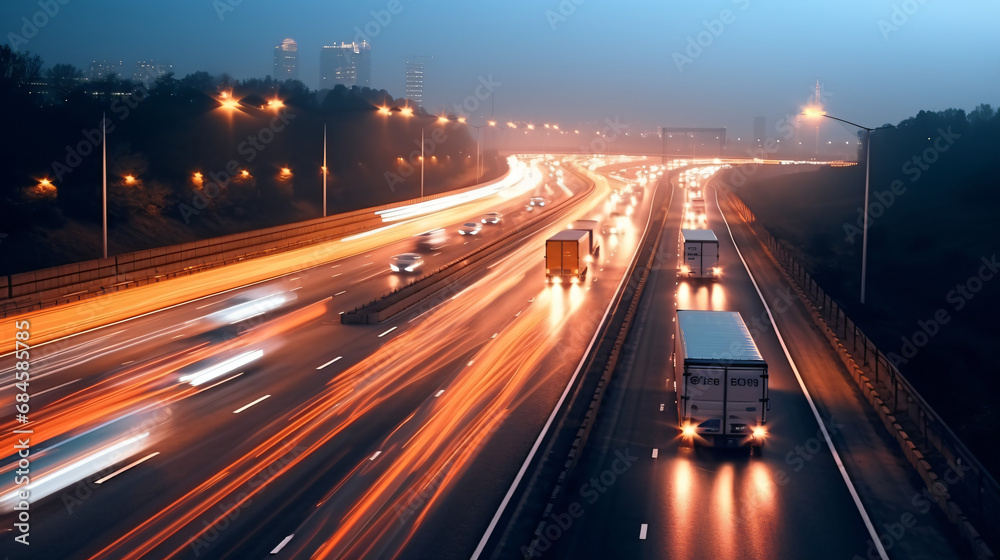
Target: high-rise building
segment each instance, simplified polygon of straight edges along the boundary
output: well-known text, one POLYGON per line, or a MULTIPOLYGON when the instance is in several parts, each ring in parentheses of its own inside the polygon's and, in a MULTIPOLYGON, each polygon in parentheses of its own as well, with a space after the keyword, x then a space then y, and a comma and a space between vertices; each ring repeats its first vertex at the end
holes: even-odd
POLYGON ((290 38, 286 38, 274 50, 274 73, 273 78, 281 81, 299 78, 298 65, 297 42, 290 38))
POLYGON ((422 57, 413 57, 413 59, 406 61, 405 86, 405 92, 406 98, 418 105, 422 105, 423 101, 424 73, 424 63, 418 59, 422 57))
POLYGON ((342 84, 348 87, 356 86, 370 87, 371 83, 370 52, 370 44, 364 41, 360 43, 341 43, 337 45, 325 46, 321 48, 320 59, 320 89, 331 88, 338 84, 342 84))
POLYGON ((765 117, 759 116, 754 118, 753 125, 753 143, 760 144, 766 140, 766 122, 765 117))

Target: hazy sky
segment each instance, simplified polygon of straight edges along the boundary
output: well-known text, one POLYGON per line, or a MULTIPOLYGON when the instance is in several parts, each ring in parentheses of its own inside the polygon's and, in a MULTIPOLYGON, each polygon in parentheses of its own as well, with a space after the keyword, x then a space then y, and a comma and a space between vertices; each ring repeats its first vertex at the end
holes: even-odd
POLYGON ((436 113, 474 94, 481 77, 493 76, 497 118, 574 123, 615 118, 672 126, 730 127, 734 134, 748 133, 755 115, 767 116, 769 128, 781 116, 796 112, 808 99, 817 80, 824 85, 829 113, 870 126, 898 122, 922 109, 971 108, 982 102, 1000 105, 1000 3, 995 0, 851 0, 833 1, 693 0, 683 1, 563 0, 419 1, 411 0, 213 0, 3 0, 0 17, 7 42, 42 56, 47 65, 65 61, 84 68, 94 59, 124 59, 127 67, 142 57, 173 63, 178 76, 201 70, 243 78, 271 74, 274 46, 289 36, 299 44, 301 79, 311 87, 318 87, 320 46, 356 38, 358 29, 367 30, 372 44, 372 86, 403 95, 403 59, 415 55, 431 56, 426 73, 425 106, 436 113), (31 37, 23 32, 24 18, 46 23, 31 37), (48 3, 59 11, 49 18, 41 9, 48 3))

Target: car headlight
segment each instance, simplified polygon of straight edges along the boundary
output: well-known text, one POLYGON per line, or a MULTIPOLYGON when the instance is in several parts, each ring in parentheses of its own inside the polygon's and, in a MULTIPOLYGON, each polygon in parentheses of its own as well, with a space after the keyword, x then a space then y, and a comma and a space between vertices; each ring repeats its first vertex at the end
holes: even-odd
POLYGON ((390 264, 390 267, 391 271, 396 272, 397 272, 400 270, 398 266, 394 264, 390 264))

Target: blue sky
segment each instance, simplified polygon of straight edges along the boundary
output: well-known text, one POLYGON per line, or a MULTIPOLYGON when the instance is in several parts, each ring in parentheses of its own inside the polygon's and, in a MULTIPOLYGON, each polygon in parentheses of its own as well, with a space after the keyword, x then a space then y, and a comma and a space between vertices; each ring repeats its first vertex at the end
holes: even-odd
POLYGON ((85 68, 91 59, 154 59, 172 62, 179 75, 201 70, 244 78, 271 73, 273 47, 287 36, 299 41, 301 79, 313 88, 318 85, 318 53, 321 45, 354 39, 357 28, 379 31, 371 37, 373 85, 401 96, 404 58, 414 55, 428 55, 425 106, 437 112, 473 94, 480 78, 493 75, 497 116, 539 121, 642 120, 654 125, 730 127, 736 134, 748 132, 754 115, 766 116, 770 123, 804 105, 817 79, 824 85, 829 113, 870 126, 898 122, 922 109, 971 108, 982 102, 1000 105, 1000 3, 992 0, 858 0, 828 1, 696 0, 678 1, 539 0, 468 1, 364 0, 355 1, 191 0, 148 2, 133 0, 5 0, 0 8, 0 20, 8 44, 14 32, 26 38, 19 48, 41 55, 48 65, 64 61, 85 68), (21 34, 24 18, 47 21, 31 39, 21 34), (55 16, 38 16, 44 5, 59 7, 55 16), (688 50, 690 41, 703 43, 688 50))

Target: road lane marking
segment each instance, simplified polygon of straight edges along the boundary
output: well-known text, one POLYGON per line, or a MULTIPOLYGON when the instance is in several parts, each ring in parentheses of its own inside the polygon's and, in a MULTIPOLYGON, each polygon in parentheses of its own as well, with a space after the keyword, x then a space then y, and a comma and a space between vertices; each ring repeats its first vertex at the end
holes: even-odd
POLYGON ((643 523, 645 524, 641 524, 640 532, 639 535, 639 539, 641 540, 645 540, 647 535, 648 524, 643 523))
POLYGON ((441 254, 441 252, 437 252, 435 253, 434 253, 430 256, 437 256, 441 254))
MULTIPOLYGON (((581 360, 574 371, 536 439, 496 511, 472 555, 470 560, 478 560, 488 542, 500 519, 518 487, 554 421, 557 414, 568 396, 578 377, 585 361, 581 360)), ((652 219, 651 210, 647 215, 643 238, 639 239, 637 246, 641 246, 652 219)), ((595 332, 583 355, 588 355, 597 340, 598 332, 595 332)), ((607 319, 614 302, 610 302, 598 324, 603 324, 607 319)), ((621 291, 628 276, 623 275, 616 290, 621 291)), ((637 261, 638 255, 638 250, 633 255, 631 264, 637 261)), ((531 298, 528 302, 533 302, 535 298, 531 298)), ((671 195, 670 201, 672 201, 672 190, 671 195)))
POLYGON ((107 476, 95 481, 95 484, 101 484, 122 473, 134 467, 159 454, 159 452, 154 452, 130 464, 107 476))
POLYGON ((494 339, 498 336, 498 333, 495 333, 489 338, 494 339))
POLYGON ((247 409, 265 400, 272 395, 268 394, 253 401, 239 408, 232 413, 238 414, 247 409))
POLYGON ((368 266, 374 264, 374 262, 369 262, 367 263, 366 263, 360 266, 368 266))
POLYGON ((220 301, 222 300, 210 303, 197 307, 196 306, 196 310, 199 310, 222 302, 220 301))
POLYGON ((444 389, 440 389, 434 396, 435 398, 440 397, 445 391, 444 389))
POLYGON ((470 360, 467 364, 467 366, 472 366, 475 361, 474 359, 472 360, 470 360))
POLYGON ((381 453, 381 450, 377 451, 369 458, 370 461, 374 461, 381 453))
POLYGON ((41 391, 34 394, 33 396, 36 397, 51 391, 53 391, 71 384, 80 381, 80 379, 76 379, 52 388, 41 391))
POLYGON ((275 555, 279 553, 283 548, 294 536, 294 534, 290 534, 283 539, 270 553, 271 555, 275 555))
POLYGON ((342 356, 339 356, 317 367, 316 370, 320 370, 342 359, 342 356))
POLYGON ((171 338, 174 339, 180 338, 186 335, 183 334, 180 334, 173 337, 171 338))
POLYGON ((120 365, 124 366, 129 364, 134 363, 135 360, 130 360, 125 362, 124 362, 120 365))
POLYGON ((331 266, 331 268, 336 268, 341 266, 342 265, 339 264, 331 266))
POLYGON ((715 192, 715 200, 735 249, 768 316, 776 337, 816 420, 832 455, 838 469, 847 487, 868 531, 873 543, 876 547, 882 560, 889 560, 879 535, 862 503, 859 495, 848 474, 840 456, 833 444, 825 424, 813 400, 778 328, 773 315, 748 265, 736 243, 727 219, 722 212, 718 200, 718 188, 715 192))
POLYGON ((380 338, 390 333, 398 328, 398 326, 394 326, 377 336, 380 338))
POLYGON ((335 294, 334 295, 334 296, 338 296, 343 294, 346 293, 346 290, 339 292, 335 294))
POLYGON ((340 276, 344 273, 339 273, 332 275, 331 278, 335 278, 340 276))
POLYGON ((390 271, 388 270, 380 270, 374 273, 358 279, 358 282, 360 282, 385 273, 390 271))
POLYGON ((666 406, 662 403, 661 402, 659 410, 662 412, 663 410, 664 412, 664 406, 666 406))

